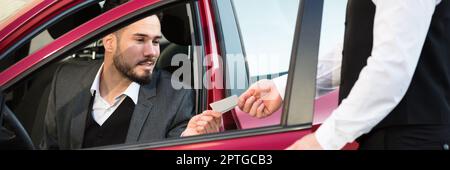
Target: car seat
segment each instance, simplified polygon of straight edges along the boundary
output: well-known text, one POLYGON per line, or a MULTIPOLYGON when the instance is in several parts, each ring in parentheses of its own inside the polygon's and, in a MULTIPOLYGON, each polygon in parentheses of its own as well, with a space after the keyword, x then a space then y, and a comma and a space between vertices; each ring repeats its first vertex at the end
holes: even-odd
POLYGON ((172 66, 171 62, 174 56, 184 57, 183 60, 189 60, 189 48, 191 44, 191 32, 190 28, 189 19, 187 15, 187 11, 185 3, 177 6, 167 9, 162 12, 161 28, 163 35, 169 42, 169 43, 162 51, 156 65, 156 69, 162 69, 172 73, 177 69, 182 66, 172 66))
MULTIPOLYGON (((48 97, 50 91, 49 87, 51 83, 53 75, 59 63, 51 63, 41 70, 36 72, 31 79, 27 80, 24 82, 23 96, 18 96, 21 101, 17 106, 15 112, 18 118, 19 118, 23 125, 30 135, 35 145, 38 146, 43 134, 44 120, 46 112, 48 97)), ((92 5, 80 10, 51 26, 47 29, 52 38, 56 39, 76 27, 101 14, 101 9, 99 4, 94 4, 92 5)))

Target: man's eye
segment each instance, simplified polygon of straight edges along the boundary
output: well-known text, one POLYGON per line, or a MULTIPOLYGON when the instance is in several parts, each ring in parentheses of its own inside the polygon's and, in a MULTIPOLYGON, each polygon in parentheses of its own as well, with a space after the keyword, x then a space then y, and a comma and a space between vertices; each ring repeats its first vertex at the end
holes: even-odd
POLYGON ((144 42, 146 40, 142 38, 138 38, 140 39, 135 39, 139 42, 144 42))
POLYGON ((154 46, 155 45, 157 45, 161 42, 158 40, 157 40, 153 41, 154 46))

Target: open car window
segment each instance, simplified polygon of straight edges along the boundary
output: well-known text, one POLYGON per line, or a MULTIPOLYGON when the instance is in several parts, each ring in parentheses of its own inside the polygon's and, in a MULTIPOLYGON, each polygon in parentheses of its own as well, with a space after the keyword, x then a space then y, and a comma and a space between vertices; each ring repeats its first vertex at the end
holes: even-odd
MULTIPOLYGON (((250 86, 265 80, 277 80, 279 88, 284 90, 286 85, 287 75, 289 68, 297 19, 297 15, 299 11, 300 0, 290 0, 284 1, 268 0, 263 3, 259 1, 247 0, 232 0, 231 3, 239 38, 234 42, 239 45, 242 50, 237 53, 230 51, 226 53, 226 61, 227 75, 226 80, 228 96, 235 95, 239 96, 250 86)), ((248 129, 279 125, 281 120, 282 110, 283 106, 270 116, 263 119, 255 118, 237 108, 232 111, 239 129, 248 129)), ((230 30, 234 28, 224 24, 222 30, 230 30)))
POLYGON ((314 119, 313 124, 321 124, 331 113, 338 105, 338 99, 340 80, 341 63, 342 57, 343 39, 345 23, 345 16, 347 0, 325 0, 324 3, 323 16, 319 49, 318 63, 317 68, 316 89, 314 111, 315 116, 314 119))

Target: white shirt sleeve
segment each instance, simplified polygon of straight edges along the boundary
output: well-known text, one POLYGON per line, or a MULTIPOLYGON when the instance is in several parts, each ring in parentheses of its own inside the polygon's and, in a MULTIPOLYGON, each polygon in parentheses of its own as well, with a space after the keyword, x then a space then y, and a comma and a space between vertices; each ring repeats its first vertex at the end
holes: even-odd
POLYGON ((284 100, 286 84, 287 84, 287 79, 288 75, 286 73, 285 75, 278 77, 277 77, 271 80, 275 83, 276 88, 280 95, 283 100, 284 100))
POLYGON ((368 58, 367 64, 362 70, 357 81, 351 91, 349 95, 341 104, 321 126, 316 132, 316 137, 320 145, 325 149, 341 149, 345 144, 353 141, 358 137, 368 132, 392 111, 402 99, 406 92, 414 74, 436 5, 441 2, 438 0, 372 0, 376 6, 376 11, 374 23, 374 34, 372 56, 368 58))
POLYGON ((343 44, 341 43, 337 43, 339 44, 336 44, 335 48, 330 50, 323 55, 319 55, 318 62, 316 81, 316 98, 320 98, 319 97, 328 93, 331 92, 339 87, 340 83, 340 77, 342 58, 342 48, 343 44))
MULTIPOLYGON (((336 47, 325 54, 319 57, 316 80, 317 83, 316 88, 316 98, 317 98, 326 93, 335 90, 339 86, 340 80, 341 61, 342 57, 342 43, 338 43, 336 47)), ((284 99, 285 91, 288 76, 287 74, 282 76, 272 79, 275 85, 277 90, 280 94, 282 99, 284 99)))

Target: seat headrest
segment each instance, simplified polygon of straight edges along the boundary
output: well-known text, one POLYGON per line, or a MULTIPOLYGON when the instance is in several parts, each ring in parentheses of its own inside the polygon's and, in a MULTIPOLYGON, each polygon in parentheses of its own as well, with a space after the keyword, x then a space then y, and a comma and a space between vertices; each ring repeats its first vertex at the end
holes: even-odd
POLYGON ((185 4, 182 4, 177 6, 167 9, 163 11, 163 15, 161 23, 161 29, 164 36, 167 40, 173 43, 175 43, 179 45, 184 45, 186 46, 191 45, 191 37, 189 19, 187 15, 187 10, 185 4))
POLYGON ((156 66, 156 68, 161 69, 163 69, 170 72, 174 72, 180 66, 172 66, 171 63, 173 59, 174 56, 178 57, 184 61, 187 60, 189 60, 188 53, 188 47, 186 46, 178 45, 174 43, 171 43, 162 51, 160 56, 158 59, 156 66))

